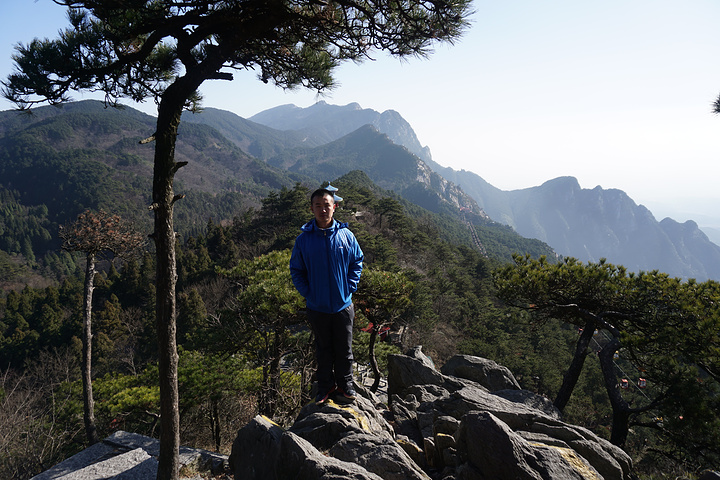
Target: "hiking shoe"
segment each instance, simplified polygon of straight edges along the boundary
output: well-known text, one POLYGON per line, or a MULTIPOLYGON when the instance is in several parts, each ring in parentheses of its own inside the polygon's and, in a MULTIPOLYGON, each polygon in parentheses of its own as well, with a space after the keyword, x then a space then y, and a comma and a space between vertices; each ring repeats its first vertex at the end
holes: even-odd
POLYGON ((330 400, 330 398, 331 394, 336 391, 336 387, 332 387, 332 388, 324 393, 320 393, 316 396, 315 401, 316 404, 323 404, 328 402, 326 401, 330 400))
POLYGON ((356 398, 356 392, 350 387, 345 390, 341 388, 337 388, 335 395, 335 402, 343 404, 350 404, 354 402, 356 398))

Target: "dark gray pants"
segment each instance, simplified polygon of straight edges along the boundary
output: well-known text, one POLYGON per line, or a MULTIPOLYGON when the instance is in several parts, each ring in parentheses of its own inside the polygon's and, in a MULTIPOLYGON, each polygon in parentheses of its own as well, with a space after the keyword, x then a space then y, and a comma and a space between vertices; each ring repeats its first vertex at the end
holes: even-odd
POLYGON ((354 308, 352 304, 338 313, 328 314, 307 309, 308 319, 312 327, 315 339, 317 370, 318 392, 327 392, 336 386, 345 390, 352 387, 352 367, 354 358, 352 351, 352 331, 354 319, 354 308))

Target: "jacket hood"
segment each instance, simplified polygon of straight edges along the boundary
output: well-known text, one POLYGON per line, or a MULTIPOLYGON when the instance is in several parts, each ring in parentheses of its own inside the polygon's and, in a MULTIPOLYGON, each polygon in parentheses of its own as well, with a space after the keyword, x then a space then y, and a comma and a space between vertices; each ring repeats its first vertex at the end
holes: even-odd
MULTIPOLYGON (((315 218, 302 226, 301 229, 304 232, 311 232, 317 230, 322 230, 316 225, 315 218)), ((332 230, 337 230, 343 228, 348 228, 348 224, 345 222, 339 222, 333 219, 333 224, 328 228, 332 230)))

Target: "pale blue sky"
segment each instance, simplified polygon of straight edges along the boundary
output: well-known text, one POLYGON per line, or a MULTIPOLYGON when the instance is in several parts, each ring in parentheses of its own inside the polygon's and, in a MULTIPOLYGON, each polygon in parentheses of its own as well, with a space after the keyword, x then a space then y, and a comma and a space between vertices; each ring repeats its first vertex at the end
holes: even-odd
MULTIPOLYGON (((720 224, 704 217, 720 217, 720 190, 717 185, 720 169, 720 116, 713 114, 710 106, 720 92, 720 3, 716 0, 608 0, 601 2, 570 0, 476 0, 472 27, 455 46, 439 46, 432 57, 401 62, 377 52, 377 60, 360 65, 348 64, 337 71, 338 87, 321 99, 340 106, 353 102, 378 111, 396 110, 412 125, 421 143, 429 147, 437 163, 474 172, 503 190, 531 187, 558 176, 576 176, 582 187, 621 188, 637 202, 649 206, 659 220, 667 214, 680 221, 692 218, 703 224, 720 224)), ((209 81, 202 87, 206 106, 228 110, 246 118, 266 109, 289 102, 305 108, 319 99, 313 92, 299 91, 288 93, 258 81, 252 72, 237 73, 235 82, 209 81)), ((64 9, 49 0, 4 0, 0 41, 0 77, 5 78, 11 69, 12 45, 39 37, 53 37, 67 24, 64 9)), ((152 114, 152 102, 138 107, 152 114)), ((0 99, 0 111, 13 106, 0 99)), ((74 99, 89 98, 79 94, 74 99)))

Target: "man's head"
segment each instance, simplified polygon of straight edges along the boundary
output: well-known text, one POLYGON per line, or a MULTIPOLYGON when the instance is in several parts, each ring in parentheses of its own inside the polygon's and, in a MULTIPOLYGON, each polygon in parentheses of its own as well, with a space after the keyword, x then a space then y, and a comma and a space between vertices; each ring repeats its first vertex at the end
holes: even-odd
POLYGON ((333 193, 325 189, 318 189, 313 192, 310 199, 311 207, 315 220, 317 226, 321 228, 327 228, 331 226, 333 221, 333 215, 335 208, 335 203, 333 193))

